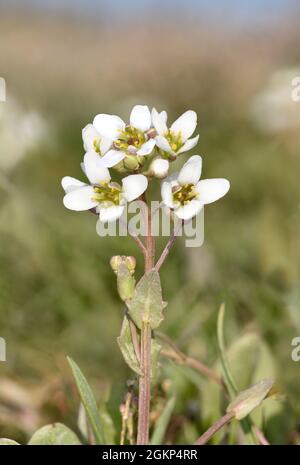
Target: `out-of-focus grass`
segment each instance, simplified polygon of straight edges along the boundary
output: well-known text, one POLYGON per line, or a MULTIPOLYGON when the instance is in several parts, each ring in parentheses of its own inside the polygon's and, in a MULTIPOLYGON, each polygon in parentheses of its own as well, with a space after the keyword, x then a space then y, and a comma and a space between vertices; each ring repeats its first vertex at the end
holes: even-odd
MULTIPOLYGON (((128 238, 99 238, 95 233, 95 218, 87 213, 69 212, 63 208, 60 180, 63 175, 81 176, 79 164, 83 155, 81 129, 98 112, 117 112, 125 117, 133 103, 143 102, 170 110, 170 120, 189 107, 198 111, 200 139, 196 152, 204 157, 204 177, 227 177, 232 182, 229 196, 205 210, 205 245, 199 249, 186 249, 180 239, 162 270, 164 297, 169 301, 163 330, 176 340, 182 349, 213 366, 217 358, 215 335, 217 308, 223 300, 227 306, 227 337, 229 345, 250 334, 255 342, 244 350, 236 380, 240 388, 250 379, 258 362, 261 378, 275 373, 283 391, 289 395, 287 403, 275 408, 266 424, 266 434, 277 443, 297 441, 296 418, 300 411, 298 373, 300 366, 290 360, 291 339, 300 333, 299 261, 300 257, 299 188, 299 131, 287 131, 268 135, 256 127, 249 115, 252 100, 275 69, 299 62, 299 32, 291 24, 269 27, 266 35, 239 33, 219 24, 212 28, 204 24, 171 22, 162 29, 150 19, 142 25, 117 25, 111 28, 105 23, 82 23, 64 18, 44 18, 28 15, 5 15, 0 17, 0 71, 7 80, 8 98, 12 95, 26 108, 38 110, 50 125, 47 137, 26 155, 9 173, 1 171, 0 224, 0 335, 7 340, 7 363, 0 366, 2 374, 30 388, 53 386, 60 380, 50 409, 41 400, 43 419, 74 418, 74 404, 67 402, 61 392, 68 391, 69 379, 65 373, 64 354, 71 354, 103 394, 111 383, 115 387, 110 407, 116 416, 129 373, 122 360, 116 342, 122 319, 122 305, 116 295, 114 277, 108 265, 111 254, 135 254, 135 244, 128 238)), ((215 398, 206 395, 212 391, 203 378, 189 371, 164 362, 164 376, 170 380, 177 392, 176 412, 170 434, 175 441, 192 441, 217 414, 215 398)), ((0 140, 1 157, 10 157, 0 140)), ((2 421, 1 434, 10 430, 7 423, 2 421)))

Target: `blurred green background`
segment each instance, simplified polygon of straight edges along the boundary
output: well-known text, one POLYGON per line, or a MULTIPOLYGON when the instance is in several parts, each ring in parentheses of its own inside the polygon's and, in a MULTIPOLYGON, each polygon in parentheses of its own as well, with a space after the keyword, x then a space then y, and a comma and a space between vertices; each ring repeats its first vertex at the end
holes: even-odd
MULTIPOLYGON (((291 101, 291 79, 300 75, 300 11, 292 8, 292 2, 267 2, 243 2, 245 10, 235 2, 213 2, 213 9, 206 2, 146 3, 118 2, 111 7, 90 1, 59 5, 46 2, 0 2, 0 73, 7 83, 7 102, 0 104, 0 333, 7 343, 7 362, 0 365, 0 435, 25 440, 37 426, 53 420, 62 420, 72 426, 76 424, 77 397, 72 399, 73 387, 64 354, 69 354, 76 360, 94 386, 98 399, 109 398, 109 409, 119 429, 118 407, 126 390, 126 379, 133 377, 124 363, 116 342, 122 319, 122 305, 117 295, 109 261, 112 254, 136 254, 141 265, 141 258, 130 238, 99 238, 95 232, 95 218, 87 213, 70 212, 63 208, 60 181, 64 175, 82 177, 79 164, 83 155, 81 130, 98 113, 116 113, 126 119, 132 105, 142 103, 168 110, 170 121, 187 109, 194 109, 198 114, 199 146, 192 152, 202 154, 204 161, 204 177, 227 177, 231 183, 230 194, 205 210, 205 243, 200 249, 186 248, 179 239, 161 273, 165 299, 169 302, 162 330, 174 339, 181 349, 213 367, 217 363, 216 319, 220 302, 226 302, 226 339, 231 348, 231 363, 240 389, 263 377, 274 376, 287 398, 284 402, 267 404, 260 420, 269 439, 276 444, 299 443, 300 386, 300 363, 291 361, 291 339, 300 335, 300 246, 299 187, 300 157, 300 104, 291 101)), ((168 436, 170 443, 191 443, 223 411, 219 393, 206 379, 186 368, 162 360, 161 379, 167 380, 177 399, 168 436)))

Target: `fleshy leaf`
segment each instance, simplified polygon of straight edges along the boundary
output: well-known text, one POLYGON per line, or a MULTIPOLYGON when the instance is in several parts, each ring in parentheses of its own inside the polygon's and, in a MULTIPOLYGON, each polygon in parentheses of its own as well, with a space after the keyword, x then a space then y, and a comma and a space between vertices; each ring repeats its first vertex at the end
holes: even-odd
POLYGON ((161 323, 163 319, 163 314, 162 312, 166 305, 162 298, 161 284, 159 275, 157 271, 151 271, 144 275, 138 283, 135 289, 134 294, 132 299, 126 302, 131 317, 137 326, 141 329, 143 323, 149 323, 152 329, 157 328, 161 323))
POLYGON ((6 438, 0 438, 0 445, 20 445, 20 444, 13 440, 6 438))
POLYGON ((79 440, 75 433, 66 426, 60 423, 55 423, 53 424, 47 425, 41 428, 34 433, 28 444, 29 445, 81 445, 79 440))
POLYGON ((227 412, 233 412, 237 420, 242 420, 256 408, 260 405, 267 396, 271 389, 274 383, 274 381, 270 379, 266 379, 259 382, 253 386, 248 389, 243 391, 236 397, 234 401, 230 403, 227 409, 227 412))
POLYGON ((90 423, 94 433, 97 444, 105 444, 105 438, 100 416, 98 410, 96 401, 93 393, 86 379, 77 364, 69 357, 66 357, 69 363, 77 386, 80 396, 83 405, 85 409, 90 423))
POLYGON ((140 365, 136 355, 132 339, 129 322, 127 317, 125 316, 123 320, 120 336, 117 339, 119 346, 126 363, 131 369, 139 375, 143 374, 140 369, 140 365))

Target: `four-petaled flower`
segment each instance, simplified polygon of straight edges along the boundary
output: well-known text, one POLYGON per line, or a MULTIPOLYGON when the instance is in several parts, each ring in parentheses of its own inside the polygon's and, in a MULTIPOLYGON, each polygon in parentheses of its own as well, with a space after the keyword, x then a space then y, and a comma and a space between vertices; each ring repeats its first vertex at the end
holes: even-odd
POLYGON ((113 147, 106 155, 108 159, 112 159, 116 164, 126 157, 130 160, 130 157, 135 156, 143 157, 151 153, 156 143, 154 138, 150 137, 149 131, 152 123, 151 118, 151 114, 148 106, 142 105, 135 105, 131 111, 129 123, 128 125, 119 117, 115 115, 103 114, 98 114, 94 119, 93 124, 95 128, 101 136, 113 141, 113 147))
POLYGON ((102 165, 108 168, 115 166, 119 162, 119 158, 108 153, 112 145, 113 141, 106 137, 101 136, 92 124, 88 124, 83 128, 82 133, 83 145, 86 153, 88 152, 93 154, 101 159, 102 165))
POLYGON ((126 202, 130 202, 141 196, 147 188, 148 184, 147 178, 141 174, 134 174, 123 178, 121 187, 118 183, 111 182, 111 177, 108 169, 101 164, 101 159, 97 158, 92 152, 86 152, 84 159, 84 171, 90 183, 88 184, 71 177, 67 176, 62 179, 62 186, 67 194, 64 197, 63 202, 66 208, 77 211, 91 210, 94 209, 99 215, 100 222, 109 222, 114 221, 121 217, 125 207, 126 202))
POLYGON ((193 111, 189 110, 184 113, 168 128, 167 123, 167 114, 164 110, 159 114, 155 108, 152 109, 152 122, 157 134, 155 138, 156 144, 160 149, 172 158, 195 147, 198 142, 199 135, 189 139, 194 132, 197 124, 197 114, 193 111))
POLYGON ((198 214, 204 205, 214 202, 224 196, 228 191, 230 187, 229 181, 223 178, 215 179, 199 180, 201 175, 202 165, 202 159, 199 155, 191 156, 183 166, 179 172, 169 177, 162 183, 161 192, 163 203, 168 207, 173 210, 175 215, 182 220, 189 220, 198 214))

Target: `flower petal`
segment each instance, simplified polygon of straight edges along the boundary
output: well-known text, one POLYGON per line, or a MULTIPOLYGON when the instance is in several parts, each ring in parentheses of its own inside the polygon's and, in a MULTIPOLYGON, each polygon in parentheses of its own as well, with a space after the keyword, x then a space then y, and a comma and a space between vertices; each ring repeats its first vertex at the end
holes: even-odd
POLYGON ((71 210, 80 211, 88 210, 93 208, 97 205, 97 201, 93 200, 94 191, 92 186, 85 186, 78 189, 73 190, 65 195, 63 201, 65 207, 71 210))
POLYGON ((93 125, 92 124, 88 124, 83 128, 82 133, 83 145, 86 152, 90 150, 95 150, 94 141, 99 141, 100 139, 100 135, 93 125))
POLYGON ((116 220, 121 217, 124 210, 124 206, 112 205, 108 207, 102 207, 100 206, 99 220, 104 223, 111 222, 116 220))
POLYGON ((192 200, 188 203, 184 205, 179 206, 178 208, 174 210, 174 212, 177 216, 179 218, 183 220, 188 220, 192 218, 198 214, 201 210, 203 207, 203 203, 199 200, 193 199, 195 200, 192 200))
POLYGON ((102 163, 101 158, 96 152, 90 151, 85 154, 84 159, 84 164, 85 172, 91 184, 98 184, 102 182, 109 182, 111 178, 108 169, 102 163))
POLYGON ((153 139, 150 139, 142 145, 140 149, 135 153, 140 156, 149 155, 152 151, 156 143, 155 139, 151 138, 153 139))
POLYGON ((161 135, 165 134, 167 131, 168 130, 166 122, 167 120, 167 113, 164 111, 160 113, 159 114, 155 108, 153 108, 152 111, 152 122, 155 129, 158 134, 161 135))
POLYGON ((176 133, 181 133, 182 140, 185 142, 193 133, 195 130, 197 123, 197 113, 191 110, 188 110, 179 117, 172 125, 170 129, 176 133))
POLYGON ((140 174, 135 174, 137 175, 130 175, 124 178, 123 178, 122 182, 123 186, 123 194, 126 200, 129 202, 137 198, 142 194, 144 193, 148 186, 148 181, 146 177, 144 175, 140 174))
POLYGON ((120 151, 112 149, 113 150, 108 151, 101 159, 101 161, 102 165, 108 168, 113 167, 117 164, 122 160, 124 159, 126 155, 125 152, 120 151))
POLYGON ((137 105, 133 107, 133 108, 130 115, 130 125, 144 132, 149 130, 151 126, 151 115, 148 106, 144 105, 137 105))
POLYGON ((169 143, 165 137, 160 135, 159 135, 155 137, 156 144, 160 149, 164 151, 172 154, 174 153, 171 148, 169 143))
POLYGON ((172 185, 170 182, 166 181, 164 181, 161 186, 161 196, 164 203, 164 204, 170 208, 174 208, 173 196, 172 191, 172 185))
POLYGON ((112 140, 105 137, 102 137, 100 141, 100 151, 101 155, 103 155, 110 149, 112 144, 112 140))
POLYGON ((225 195, 229 190, 230 186, 230 182, 226 179, 220 178, 213 179, 201 180, 197 185, 197 190, 199 194, 199 200, 204 204, 209 204, 219 199, 225 195))
POLYGON ((75 178, 68 176, 66 176, 62 179, 61 184, 66 193, 73 192, 71 191, 76 190, 84 186, 86 186, 86 183, 83 182, 78 180, 75 178))
POLYGON ((159 113, 159 114, 161 118, 165 121, 166 124, 167 122, 167 112, 164 110, 159 113))
POLYGON ((187 140, 177 153, 178 154, 188 151, 195 147, 197 144, 199 139, 199 135, 198 135, 193 138, 187 140))
POLYGON ((184 164, 179 173, 178 178, 178 182, 180 185, 189 184, 196 184, 199 180, 201 175, 202 165, 202 160, 201 156, 197 155, 190 157, 186 163, 184 164))
POLYGON ((125 130, 125 124, 123 120, 119 117, 115 115, 105 114, 97 114, 93 121, 93 125, 102 137, 105 137, 109 139, 114 140, 118 138, 120 131, 125 130))

